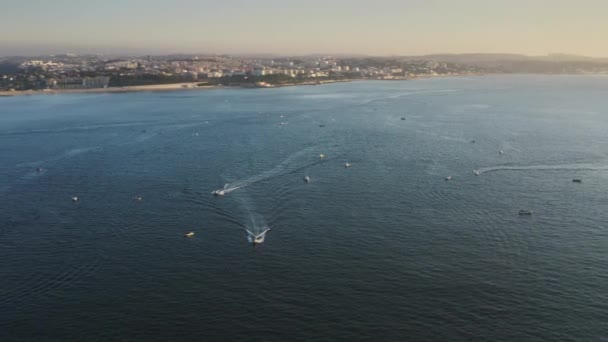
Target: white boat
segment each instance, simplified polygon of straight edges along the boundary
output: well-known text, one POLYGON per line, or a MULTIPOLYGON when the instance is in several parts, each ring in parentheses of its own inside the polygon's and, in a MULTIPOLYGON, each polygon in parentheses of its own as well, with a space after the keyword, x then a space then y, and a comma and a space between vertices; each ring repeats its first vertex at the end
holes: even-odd
POLYGON ((212 192, 213 195, 218 196, 224 196, 225 194, 225 193, 224 189, 218 189, 220 190, 216 190, 212 192))
POLYGON ((193 232, 189 232, 184 235, 184 236, 190 238, 194 236, 196 234, 193 232))
POLYGON ((346 161, 345 166, 347 168, 351 167, 351 165, 348 161, 347 163, 346 161))
POLYGON ((75 196, 71 198, 72 202, 76 202, 80 199, 76 196, 75 196))
POLYGON ((321 154, 318 156, 322 159, 326 157, 326 155, 325 154, 321 154))
POLYGON ((248 241, 254 245, 255 246, 264 242, 266 233, 271 230, 268 228, 264 230, 264 231, 257 235, 247 229, 245 229, 248 234, 248 241))
POLYGON ((473 170, 474 175, 478 176, 482 173, 481 172, 477 170, 473 170))
POLYGON ((304 181, 308 183, 309 181, 310 183, 310 179, 309 176, 305 176, 304 179, 304 181))
POLYGON ((447 181, 452 180, 452 176, 449 176, 445 177, 445 180, 447 181))

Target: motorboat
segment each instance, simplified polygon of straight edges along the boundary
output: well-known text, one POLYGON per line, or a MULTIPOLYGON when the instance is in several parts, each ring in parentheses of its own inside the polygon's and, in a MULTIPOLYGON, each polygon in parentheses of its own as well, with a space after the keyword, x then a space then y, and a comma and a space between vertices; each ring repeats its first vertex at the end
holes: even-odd
POLYGON ((351 167, 351 165, 348 161, 347 163, 346 161, 345 166, 347 168, 351 167))
POLYGON ((309 181, 310 183, 310 179, 309 176, 305 176, 304 179, 304 181, 308 183, 309 181))
POLYGON ((37 167, 36 170, 37 174, 38 173, 42 172, 43 169, 41 167, 37 167))
POLYGON ((225 194, 225 193, 224 189, 218 189, 220 190, 216 190, 212 192, 213 195, 218 196, 224 196, 225 194))
POLYGON ((136 201, 142 201, 143 199, 143 197, 139 196, 135 196, 134 199, 136 201))
POLYGON ((401 120, 404 121, 407 119, 405 117, 401 117, 401 120))
POLYGON ((479 176, 481 173, 479 170, 473 170, 474 175, 479 176))
POLYGON ((449 181, 452 180, 452 176, 447 176, 446 178, 445 176, 445 181, 449 181))
POLYGON ((264 242, 266 233, 271 230, 269 229, 271 228, 267 228, 259 234, 255 234, 249 230, 245 229, 248 234, 248 241, 254 246, 255 246, 264 242))
POLYGON ((326 155, 325 154, 321 154, 318 156, 322 159, 326 157, 326 155))
POLYGON ((582 179, 573 179, 572 182, 578 183, 582 183, 582 179))
POLYGON ((501 150, 500 149, 499 154, 504 154, 504 152, 505 151, 501 150))
POLYGON ((526 216, 532 215, 533 211, 529 210, 523 210, 523 209, 519 211, 519 215, 521 216, 525 216, 528 215, 526 216))
POLYGON ((320 124, 319 127, 321 127, 321 128, 326 126, 324 125, 326 124, 320 124))
POLYGON ((72 202, 78 202, 79 200, 80 199, 76 196, 74 196, 71 198, 72 202))
POLYGON ((188 238, 192 238, 195 234, 194 232, 189 232, 184 235, 184 236, 188 238))

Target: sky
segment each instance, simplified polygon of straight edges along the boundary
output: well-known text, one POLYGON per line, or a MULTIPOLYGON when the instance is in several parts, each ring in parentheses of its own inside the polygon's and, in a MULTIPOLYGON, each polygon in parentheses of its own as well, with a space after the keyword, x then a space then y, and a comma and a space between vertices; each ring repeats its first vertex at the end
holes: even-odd
POLYGON ((0 0, 0 55, 60 53, 130 53, 153 54, 183 53, 274 54, 292 55, 315 54, 414 55, 444 53, 518 53, 530 55, 544 55, 552 53, 576 54, 597 57, 608 57, 608 0, 299 0, 89 0, 0 0))

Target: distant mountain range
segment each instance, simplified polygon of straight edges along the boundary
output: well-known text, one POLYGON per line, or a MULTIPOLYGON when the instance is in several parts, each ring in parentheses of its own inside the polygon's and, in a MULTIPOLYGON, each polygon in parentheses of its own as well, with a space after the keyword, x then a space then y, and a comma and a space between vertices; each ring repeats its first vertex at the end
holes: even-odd
POLYGON ((556 62, 585 62, 608 63, 608 58, 597 58, 577 55, 563 54, 551 54, 543 56, 530 56, 518 54, 496 54, 474 53, 468 54, 438 54, 418 56, 404 56, 403 59, 418 60, 431 60, 441 62, 446 62, 462 64, 470 64, 494 62, 533 61, 556 62))

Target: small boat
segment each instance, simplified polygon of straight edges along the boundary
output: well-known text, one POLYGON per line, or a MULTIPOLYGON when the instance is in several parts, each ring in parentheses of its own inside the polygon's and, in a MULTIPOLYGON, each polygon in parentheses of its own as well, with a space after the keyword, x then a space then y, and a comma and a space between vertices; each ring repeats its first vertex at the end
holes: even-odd
POLYGON ((346 161, 345 166, 347 168, 351 167, 351 165, 348 161, 347 163, 346 161))
POLYGON ((133 199, 136 201, 142 201, 143 199, 143 197, 139 196, 135 196, 133 199))
POLYGON ((445 176, 445 181, 449 181, 452 180, 452 176, 447 176, 446 178, 445 176))
POLYGON ((189 232, 184 235, 184 236, 188 238, 192 238, 195 234, 194 232, 189 232))
POLYGON ((481 173, 479 170, 473 170, 474 175, 479 176, 481 173))
POLYGON ((528 215, 526 216, 532 215, 533 211, 529 210, 523 210, 523 209, 519 211, 519 215, 521 216, 525 216, 528 215))
POLYGON ((308 183, 309 181, 310 183, 310 179, 309 176, 305 176, 304 179, 304 181, 308 183))
POLYGON ((471 143, 476 143, 476 140, 471 140, 471 143))
POLYGON ((37 174, 38 173, 42 172, 43 169, 41 167, 37 167, 36 170, 37 174))
POLYGON ((255 247, 256 246, 264 242, 266 233, 272 229, 268 228, 261 233, 256 235, 254 233, 247 229, 245 229, 248 235, 247 237, 249 242, 255 247))
POLYGON ((324 124, 320 124, 319 127, 325 127, 325 125, 324 124))
POLYGON ((326 157, 326 155, 325 154, 321 154, 318 156, 322 159, 326 157))
POLYGON ((401 120, 404 121, 407 119, 405 117, 401 117, 401 120))
POLYGON ((222 189, 218 189, 220 190, 216 190, 211 193, 215 196, 223 196, 225 195, 225 191, 222 189))
POLYGON ((582 183, 582 179, 573 179, 572 182, 578 183, 582 183))
POLYGON ((500 149, 499 154, 504 154, 504 152, 505 151, 501 150, 500 149))
POLYGON ((76 196, 75 196, 71 198, 72 202, 78 202, 79 200, 80 199, 76 196))

